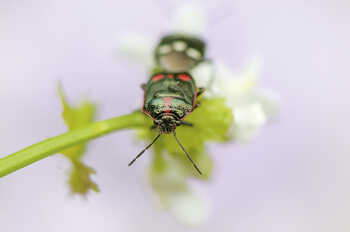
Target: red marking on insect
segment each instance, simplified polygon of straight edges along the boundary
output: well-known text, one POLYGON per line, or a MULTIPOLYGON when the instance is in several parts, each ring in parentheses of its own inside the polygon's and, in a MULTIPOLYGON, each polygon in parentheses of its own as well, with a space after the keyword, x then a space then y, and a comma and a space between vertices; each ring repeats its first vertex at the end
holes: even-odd
POLYGON ((170 113, 170 106, 172 99, 171 97, 164 97, 163 100, 164 100, 165 108, 165 113, 170 113))
POLYGON ((189 75, 185 74, 180 74, 179 73, 178 78, 184 81, 186 81, 186 82, 191 80, 191 77, 189 75))
POLYGON ((173 78, 175 76, 172 74, 167 74, 167 76, 165 77, 169 78, 173 78))
POLYGON ((159 74, 152 77, 153 82, 154 81, 157 81, 165 77, 164 76, 163 74, 159 74))

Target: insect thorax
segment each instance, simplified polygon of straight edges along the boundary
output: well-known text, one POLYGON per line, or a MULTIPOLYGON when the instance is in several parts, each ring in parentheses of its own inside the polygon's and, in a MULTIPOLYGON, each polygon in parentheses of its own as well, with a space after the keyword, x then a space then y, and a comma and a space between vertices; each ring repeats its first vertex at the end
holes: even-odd
POLYGON ((194 81, 189 74, 155 74, 145 86, 145 95, 143 111, 151 117, 162 133, 171 133, 184 117, 193 110, 193 105, 195 100, 196 88, 194 81))

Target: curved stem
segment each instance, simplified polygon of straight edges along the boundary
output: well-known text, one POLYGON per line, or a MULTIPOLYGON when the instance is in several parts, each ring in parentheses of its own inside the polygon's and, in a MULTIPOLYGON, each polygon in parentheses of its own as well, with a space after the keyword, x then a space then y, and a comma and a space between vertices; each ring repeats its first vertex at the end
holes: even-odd
POLYGON ((137 111, 130 114, 101 121, 92 123, 80 129, 73 130, 68 132, 45 140, 36 144, 32 145, 17 152, 0 159, 0 177, 7 175, 32 163, 40 160, 67 148, 92 139, 98 137, 99 137, 114 131, 124 129, 131 129, 145 126, 146 122, 146 118, 142 113, 137 111))

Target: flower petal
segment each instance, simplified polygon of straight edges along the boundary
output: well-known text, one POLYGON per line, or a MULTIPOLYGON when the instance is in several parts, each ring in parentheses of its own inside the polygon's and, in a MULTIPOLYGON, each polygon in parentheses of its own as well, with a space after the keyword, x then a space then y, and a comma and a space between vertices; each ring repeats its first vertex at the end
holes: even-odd
POLYGON ((206 16, 202 7, 198 4, 185 4, 176 9, 173 20, 172 29, 172 30, 177 32, 179 33, 190 34, 201 35, 205 28, 206 22, 206 16))
POLYGON ((186 225, 192 226, 196 226, 200 225, 207 219, 209 211, 208 203, 192 192, 186 191, 172 195, 169 201, 169 208, 170 212, 174 214, 175 218, 180 222, 186 225))
POLYGON ((152 55, 153 46, 153 42, 149 39, 140 35, 128 35, 118 41, 118 49, 120 54, 128 57, 129 58, 134 60, 140 64, 147 68, 150 68, 153 62, 152 55))
POLYGON ((233 135, 235 139, 243 140, 247 140, 254 136, 255 136, 259 129, 259 128, 265 124, 267 119, 265 114, 260 103, 256 102, 252 102, 254 103, 247 104, 243 104, 234 108, 233 112, 235 119, 235 123, 233 126, 233 135))

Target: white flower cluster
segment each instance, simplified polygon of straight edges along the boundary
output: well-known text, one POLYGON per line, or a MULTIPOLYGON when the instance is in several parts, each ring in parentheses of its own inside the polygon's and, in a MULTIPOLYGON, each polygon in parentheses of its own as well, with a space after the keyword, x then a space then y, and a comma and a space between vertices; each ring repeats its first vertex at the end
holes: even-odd
POLYGON ((224 65, 220 63, 215 63, 215 68, 210 64, 202 64, 192 71, 192 74, 199 86, 209 86, 206 95, 210 97, 224 97, 228 106, 232 109, 234 117, 233 133, 235 140, 246 141, 255 136, 259 130, 267 121, 275 116, 279 110, 279 101, 277 96, 269 91, 257 88, 257 83, 262 65, 262 61, 258 58, 254 58, 241 73, 235 74, 224 65), (214 72, 213 81, 211 77, 214 72))

